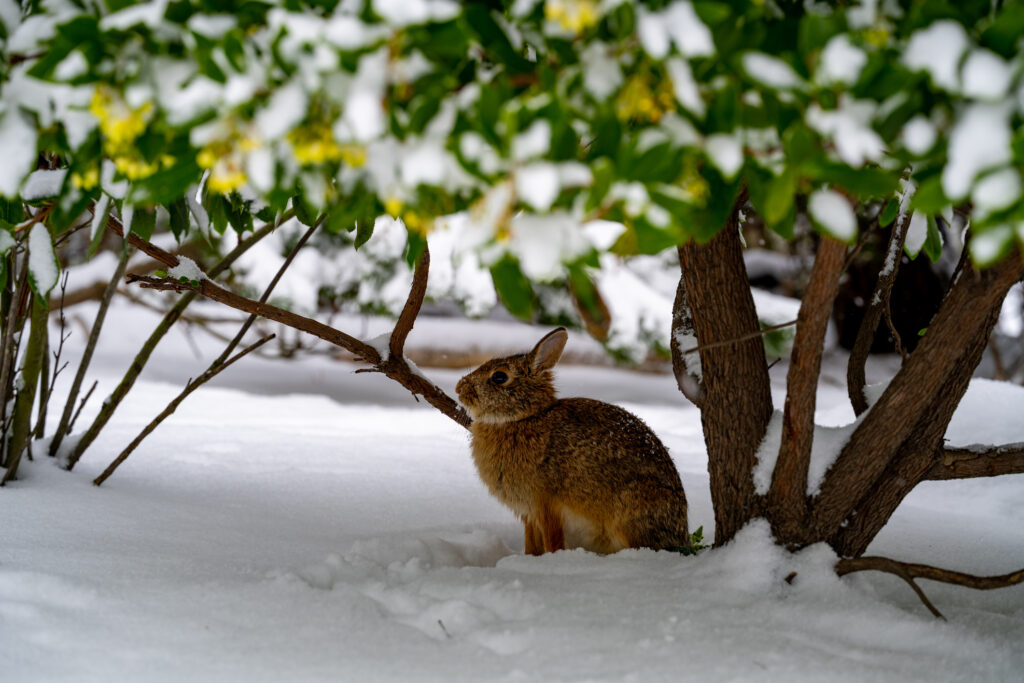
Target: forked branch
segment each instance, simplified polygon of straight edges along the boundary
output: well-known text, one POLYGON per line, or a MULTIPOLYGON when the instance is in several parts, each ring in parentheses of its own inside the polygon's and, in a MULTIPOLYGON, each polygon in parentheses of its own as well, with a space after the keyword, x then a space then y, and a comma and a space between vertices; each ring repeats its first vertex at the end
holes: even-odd
POLYGON ((914 580, 921 578, 981 590, 988 590, 1016 585, 1024 582, 1024 569, 997 576, 980 576, 949 570, 927 565, 902 562, 880 556, 866 556, 857 558, 842 558, 835 564, 835 571, 840 576, 861 571, 880 571, 898 576, 908 583, 932 614, 939 618, 945 619, 941 612, 933 605, 914 580))
POLYGON ((868 403, 863 391, 866 383, 865 367, 879 322, 890 309, 891 294, 898 272, 901 254, 904 247, 909 219, 907 213, 904 213, 894 222, 886 252, 886 257, 878 277, 871 300, 866 310, 848 361, 847 374, 848 393, 856 415, 860 415, 868 409, 868 403))
MULTIPOLYGON (((424 298, 429 268, 429 251, 425 248, 416 268, 409 296, 390 339, 388 357, 384 358, 375 347, 328 325, 266 303, 246 298, 221 287, 210 280, 186 281, 129 274, 126 281, 151 289, 181 292, 195 292, 237 310, 262 317, 310 334, 349 351, 370 366, 369 370, 379 372, 398 382, 416 396, 423 396, 428 403, 465 428, 471 424, 471 419, 458 403, 425 377, 413 369, 402 354, 406 338, 414 323, 424 298)), ((174 256, 135 236, 131 243, 137 245, 139 249, 172 267, 178 264, 174 256)))

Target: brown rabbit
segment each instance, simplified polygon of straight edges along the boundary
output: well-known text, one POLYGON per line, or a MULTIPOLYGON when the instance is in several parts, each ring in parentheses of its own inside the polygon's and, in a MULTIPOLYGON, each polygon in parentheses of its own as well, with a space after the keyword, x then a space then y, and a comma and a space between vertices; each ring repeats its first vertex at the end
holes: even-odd
POLYGON ((556 399, 551 370, 560 357, 569 335, 560 327, 542 338, 531 352, 488 361, 460 380, 455 390, 474 420, 470 429, 473 458, 481 478, 497 498, 512 509, 525 523, 525 551, 533 555, 577 547, 600 553, 611 553, 629 547, 682 549, 689 546, 685 496, 681 481, 665 447, 641 419, 616 406, 587 398, 556 399))

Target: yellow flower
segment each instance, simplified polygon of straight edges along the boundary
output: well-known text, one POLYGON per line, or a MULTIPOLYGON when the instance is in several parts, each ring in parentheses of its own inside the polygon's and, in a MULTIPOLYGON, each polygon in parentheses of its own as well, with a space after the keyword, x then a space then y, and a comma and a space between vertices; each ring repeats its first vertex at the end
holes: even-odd
POLYGON ((546 19, 558 24, 563 28, 576 35, 597 24, 600 18, 598 14, 597 3, 592 0, 546 0, 544 10, 546 19))
POLYGON ((367 153, 364 146, 356 144, 340 145, 340 160, 349 166, 356 168, 362 167, 366 163, 367 157, 367 153))
POLYGON ((884 47, 890 43, 891 33, 889 29, 884 25, 877 24, 869 28, 864 31, 864 39, 866 43, 874 47, 884 47))
POLYGON ((233 164, 226 164, 221 167, 216 167, 212 170, 207 182, 207 188, 212 192, 223 194, 227 194, 242 187, 247 181, 247 177, 240 167, 233 164))
POLYGON ((653 74, 645 73, 630 77, 616 99, 616 112, 619 119, 623 121, 631 121, 657 123, 662 118, 664 114, 675 109, 675 103, 673 87, 671 82, 667 77, 661 77, 653 90, 650 83, 654 78, 653 74))
POLYGON ((402 219, 407 228, 412 231, 422 234, 429 233, 432 227, 432 223, 426 220, 419 214, 409 209, 402 215, 402 219))
POLYGON ((71 176, 72 186, 78 189, 89 190, 97 186, 99 182, 99 168, 94 166, 88 169, 83 173, 73 172, 71 176))
POLYGON ((100 130, 104 139, 104 149, 108 154, 113 155, 126 151, 137 138, 144 132, 153 111, 153 103, 147 102, 135 109, 130 108, 118 94, 101 85, 94 93, 88 110, 98 119, 100 130))
POLYGON ((404 205, 401 199, 395 196, 392 196, 385 200, 384 205, 385 212, 393 218, 398 218, 404 205))
POLYGON ((118 171, 125 177, 130 180, 138 180, 146 178, 154 174, 159 168, 159 164, 144 161, 138 154, 133 152, 129 154, 114 156, 112 159, 118 171))
POLYGON ((343 160, 343 149, 335 140, 330 127, 325 122, 319 122, 296 128, 288 134, 288 139, 292 146, 294 155, 297 161, 304 165, 313 165, 333 161, 343 160))

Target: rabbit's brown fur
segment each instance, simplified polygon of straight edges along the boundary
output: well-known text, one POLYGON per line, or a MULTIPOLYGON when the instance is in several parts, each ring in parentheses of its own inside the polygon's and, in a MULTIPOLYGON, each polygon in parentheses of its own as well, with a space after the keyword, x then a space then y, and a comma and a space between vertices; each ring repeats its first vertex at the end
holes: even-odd
POLYGON ((641 419, 616 406, 587 398, 556 399, 551 370, 567 342, 567 332, 561 327, 543 338, 530 353, 493 359, 459 380, 457 394, 474 419, 471 429, 473 457, 479 473, 493 495, 511 508, 524 522, 526 552, 533 554, 577 547, 606 554, 629 547, 678 548, 689 546, 685 497, 681 481, 665 447, 641 419))

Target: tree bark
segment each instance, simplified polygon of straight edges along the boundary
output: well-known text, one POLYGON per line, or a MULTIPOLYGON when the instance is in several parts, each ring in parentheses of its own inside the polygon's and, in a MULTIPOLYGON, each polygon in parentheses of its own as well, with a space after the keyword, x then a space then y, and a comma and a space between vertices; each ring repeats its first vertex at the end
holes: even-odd
MULTIPOLYGON (((714 346, 700 350, 703 388, 702 422, 709 458, 710 487, 715 514, 715 546, 729 541, 743 525, 761 512, 761 501, 755 493, 752 475, 757 450, 773 410, 765 353, 760 335, 745 341, 714 346)), ((697 340, 702 345, 735 339, 759 331, 759 326, 743 258, 738 229, 738 204, 723 230, 707 244, 688 243, 679 247, 682 280, 690 304, 697 340)))
POLYGON ((798 324, 790 359, 780 448, 769 493, 770 517, 776 537, 783 543, 801 543, 806 527, 805 518, 808 510, 807 483, 814 433, 814 418, 817 390, 825 337, 844 264, 846 245, 826 236, 821 240, 798 316, 798 324))
POLYGON ((969 266, 961 270, 920 344, 861 423, 828 472, 812 508, 813 537, 827 538, 842 555, 860 555, 905 495, 926 475, 941 447, 942 436, 978 362, 1008 289, 1024 275, 1024 264, 1016 253, 1001 263, 980 273, 969 266))

